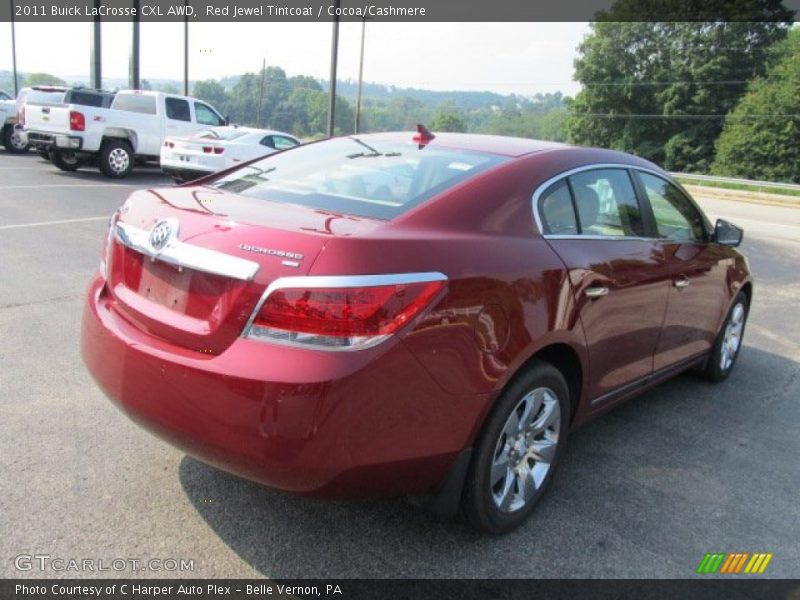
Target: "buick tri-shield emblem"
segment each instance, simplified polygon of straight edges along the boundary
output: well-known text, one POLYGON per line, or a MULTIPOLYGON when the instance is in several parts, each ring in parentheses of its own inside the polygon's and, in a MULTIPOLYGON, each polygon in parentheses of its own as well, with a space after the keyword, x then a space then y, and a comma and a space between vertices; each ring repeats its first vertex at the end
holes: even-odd
POLYGON ((157 222, 154 226, 149 235, 149 242, 152 248, 156 251, 160 251, 165 248, 172 238, 176 237, 178 230, 178 222, 174 219, 164 219, 157 222))

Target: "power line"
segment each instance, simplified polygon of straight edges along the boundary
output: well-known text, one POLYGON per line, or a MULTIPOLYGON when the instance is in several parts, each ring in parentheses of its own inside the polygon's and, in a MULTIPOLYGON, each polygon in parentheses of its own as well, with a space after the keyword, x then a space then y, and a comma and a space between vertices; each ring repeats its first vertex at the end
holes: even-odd
POLYGON ((701 114, 667 115, 645 114, 634 114, 626 113, 622 114, 606 113, 581 113, 569 112, 568 116, 579 117, 604 118, 614 119, 618 118, 637 119, 692 119, 696 120, 713 119, 740 119, 744 120, 751 119, 800 119, 800 115, 781 114, 765 115, 760 114, 748 115, 718 114, 701 114))

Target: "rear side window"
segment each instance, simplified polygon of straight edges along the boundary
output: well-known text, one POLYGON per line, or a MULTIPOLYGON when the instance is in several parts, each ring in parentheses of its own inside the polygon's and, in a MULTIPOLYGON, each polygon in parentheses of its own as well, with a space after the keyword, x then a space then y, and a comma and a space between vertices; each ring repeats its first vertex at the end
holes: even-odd
POLYGON ((157 114, 156 107, 156 97, 151 95, 129 94, 118 94, 115 98, 112 104, 113 109, 144 114, 153 115, 157 114))
POLYGON ((578 173, 568 178, 577 213, 579 230, 582 235, 617 237, 640 237, 645 233, 640 209, 631 179, 627 171, 622 169, 597 169, 578 173))
POLYGON ((10 100, 12 99, 10 95, 2 91, 0 91, 0 100, 10 100))
POLYGON ((169 119, 189 122, 191 119, 190 110, 188 101, 177 98, 167 97, 165 100, 166 115, 169 119))
POLYGON ((578 233, 577 221, 571 195, 566 180, 561 180, 550 187, 539 199, 539 210, 544 234, 559 235, 574 235, 578 233))
POLYGON ((509 160, 504 156, 409 144, 381 142, 349 136, 293 148, 287 152, 273 154, 222 177, 209 185, 263 200, 292 203, 332 212, 379 219, 392 219, 439 193, 509 160))
POLYGON ((298 145, 298 141, 294 139, 285 136, 277 135, 272 136, 273 140, 273 147, 279 150, 287 149, 298 145))

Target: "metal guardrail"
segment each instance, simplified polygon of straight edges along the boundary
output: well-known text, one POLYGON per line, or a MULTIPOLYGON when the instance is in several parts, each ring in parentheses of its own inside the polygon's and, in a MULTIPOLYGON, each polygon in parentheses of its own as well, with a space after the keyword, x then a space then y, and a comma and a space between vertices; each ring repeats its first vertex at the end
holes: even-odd
POLYGON ((782 183, 757 180, 752 180, 728 177, 694 174, 681 173, 671 172, 672 176, 682 178, 686 180, 696 180, 699 182, 725 183, 740 184, 755 187, 759 187, 800 191, 800 184, 782 183))

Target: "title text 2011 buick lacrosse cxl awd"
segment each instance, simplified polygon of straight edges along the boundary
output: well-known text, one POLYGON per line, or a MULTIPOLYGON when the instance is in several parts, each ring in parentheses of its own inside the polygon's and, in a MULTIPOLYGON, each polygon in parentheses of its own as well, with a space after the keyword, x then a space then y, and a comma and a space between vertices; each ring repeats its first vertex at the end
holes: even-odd
POLYGON ((726 379, 737 358, 753 291, 747 262, 736 250, 742 230, 720 219, 713 228, 691 198, 656 165, 623 153, 503 137, 428 133, 422 126, 419 133, 372 134, 333 139, 294 148, 181 187, 136 191, 112 217, 97 276, 90 285, 83 321, 82 350, 88 368, 107 395, 134 420, 192 455, 221 468, 285 491, 331 497, 407 494, 421 496, 440 511, 451 512, 460 505, 474 526, 494 533, 513 529, 526 518, 548 485, 571 428, 657 382, 693 366, 715 381, 726 379))

